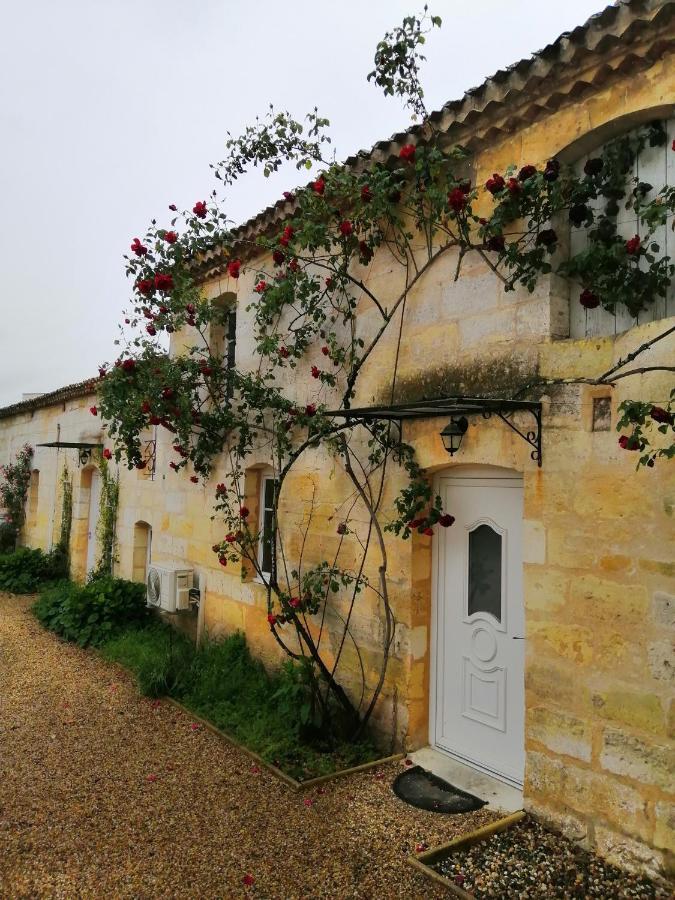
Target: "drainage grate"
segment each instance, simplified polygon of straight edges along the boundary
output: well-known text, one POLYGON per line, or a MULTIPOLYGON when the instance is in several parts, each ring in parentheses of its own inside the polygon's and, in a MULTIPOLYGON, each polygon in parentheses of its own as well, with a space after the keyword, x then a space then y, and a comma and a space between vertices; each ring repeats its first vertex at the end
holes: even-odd
POLYGON ((392 788, 398 798, 411 805, 421 809, 448 814, 457 814, 477 810, 484 806, 487 802, 452 785, 419 766, 414 767, 400 774, 393 783, 392 788))

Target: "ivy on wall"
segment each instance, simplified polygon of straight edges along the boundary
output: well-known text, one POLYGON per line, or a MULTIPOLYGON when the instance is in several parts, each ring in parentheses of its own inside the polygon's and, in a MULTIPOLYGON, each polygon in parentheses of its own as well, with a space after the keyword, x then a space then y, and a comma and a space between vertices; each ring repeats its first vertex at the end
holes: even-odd
POLYGON ((72 524, 72 511, 73 507, 72 492, 72 480, 67 464, 64 465, 61 475, 61 487, 62 497, 59 539, 56 546, 64 555, 65 559, 69 561, 70 540, 72 524))

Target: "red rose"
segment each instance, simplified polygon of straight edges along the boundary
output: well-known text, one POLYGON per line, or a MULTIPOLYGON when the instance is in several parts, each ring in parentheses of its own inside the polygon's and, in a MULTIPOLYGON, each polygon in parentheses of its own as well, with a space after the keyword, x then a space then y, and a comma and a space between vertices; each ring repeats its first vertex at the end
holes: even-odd
POLYGON ((99 378, 104 378, 106 374, 106 371, 105 367, 99 367, 99 378))
POLYGON ((108 460, 112 459, 112 453, 110 449, 106 447, 103 451, 103 459, 104 457, 107 461, 108 460))
POLYGON ((178 464, 174 462, 170 462, 169 465, 170 468, 177 472, 179 470, 179 466, 178 464))
POLYGON ((311 184, 312 190, 319 195, 323 195, 325 190, 325 183, 324 178, 320 177, 311 184))
POLYGON ((661 407, 657 406, 652 406, 650 412, 650 417, 655 421, 662 424, 672 425, 674 419, 673 415, 661 407))
POLYGON ((233 533, 228 533, 225 538, 226 542, 231 543, 235 542, 236 540, 236 535, 233 533))
POLYGON ((146 307, 144 307, 142 311, 144 316, 147 318, 152 319, 154 318, 154 316, 150 309, 146 307))
POLYGON ((558 160, 554 158, 547 161, 543 176, 546 181, 551 182, 558 179, 560 171, 560 164, 558 160))
POLYGON ((233 259, 235 260, 230 260, 227 266, 227 271, 229 276, 235 279, 238 279, 240 274, 241 261, 238 259, 233 259))
POLYGON ((185 308, 187 313, 190 315, 194 315, 196 308, 194 304, 192 303, 188 303, 185 308))
POLYGON ((499 234, 500 235, 494 235, 489 238, 487 242, 487 248, 492 251, 499 252, 503 251, 505 247, 505 239, 503 235, 499 234))
POLYGON ((167 293, 173 290, 173 277, 169 274, 159 273, 155 275, 154 284, 156 289, 162 292, 167 293))
POLYGON ((145 460, 140 460, 142 461, 138 461, 135 465, 136 469, 140 470, 145 469, 147 465, 147 461, 145 460))
POLYGON ((523 182, 533 176, 537 173, 536 167, 532 165, 525 165, 520 171, 518 175, 518 179, 523 182))
POLYGON ((284 191, 283 194, 284 199, 290 202, 294 200, 295 199, 295 195, 291 192, 287 191, 284 191))
POLYGON ((148 253, 147 247, 143 245, 138 237, 135 237, 130 245, 130 249, 139 257, 144 255, 148 253))
POLYGON ((290 263, 289 266, 289 270, 294 273, 298 271, 299 267, 299 264, 297 258, 293 258, 290 263))
POLYGON ((240 516, 242 519, 246 519, 249 515, 250 513, 247 507, 243 506, 241 507, 240 508, 240 516))
POLYGON ((143 295, 147 295, 151 293, 153 289, 153 282, 149 279, 141 279, 136 282, 136 289, 143 295))
POLYGON ((372 199, 372 193, 370 189, 369 185, 365 184, 361 189, 361 199, 363 203, 370 203, 372 199))
POLYGON ((223 566, 227 566, 227 558, 224 556, 220 555, 218 559, 219 563, 223 566))
POLYGON ((290 354, 290 351, 285 346, 281 346, 279 350, 279 355, 283 358, 288 358, 290 354))
POLYGON ((173 389, 169 387, 165 387, 161 392, 162 396, 164 399, 168 399, 172 397, 174 393, 173 389))
POLYGON ((195 475, 193 475, 190 477, 190 481, 194 483, 198 483, 199 478, 195 475))
POLYGON ((275 249, 272 256, 274 264, 278 266, 282 264, 285 260, 285 255, 280 249, 275 249))
POLYGON ((311 374, 314 379, 319 378, 320 374, 320 369, 316 366, 312 366, 311 369, 311 374))
POLYGON ((193 208, 193 212, 197 217, 202 219, 206 218, 207 212, 206 201, 198 201, 193 208))
POLYGON ((172 211, 175 212, 177 211, 177 206, 174 204, 170 204, 168 208, 172 211))
POLYGON ((301 602, 299 597, 292 597, 289 602, 290 606, 297 609, 300 605, 301 602))
POLYGON ((98 410, 96 406, 92 406, 89 410, 90 412, 93 416, 97 416, 98 414, 98 410))
POLYGON ((626 252, 630 255, 636 255, 639 251, 641 244, 640 238, 637 234, 626 242, 626 252))
POLYGON ((283 237, 289 240, 293 237, 294 233, 294 227, 289 224, 285 226, 283 233, 283 237))
POLYGON ((448 202, 450 206, 455 213, 461 212, 466 207, 467 200, 465 192, 461 188, 457 187, 449 192, 448 197, 448 202))
POLYGON ((269 613, 267 617, 267 620, 270 625, 275 625, 277 621, 277 617, 274 613, 269 613))
POLYGON ((336 529, 338 534, 343 535, 347 533, 348 529, 346 523, 342 523, 338 524, 337 529, 336 529))
POLYGON ((506 186, 512 196, 516 196, 520 193, 522 189, 519 181, 515 178, 512 177, 508 179, 506 186))
POLYGON ((250 886, 254 884, 255 880, 254 875, 247 873, 243 876, 242 881, 245 886, 250 886))
POLYGON ((216 487, 216 497, 226 496, 226 488, 224 483, 218 483, 216 487))
POLYGON ((254 289, 257 293, 262 294, 266 290, 268 286, 266 282, 263 279, 256 284, 254 289))
POLYGON ((322 346, 321 351, 323 355, 328 356, 330 352, 329 348, 326 346, 322 346))
POLYGON ((134 370, 136 364, 135 360, 129 358, 124 360, 121 364, 122 369, 128 372, 134 370))
POLYGON ((334 288, 335 284, 335 280, 331 277, 327 277, 326 280, 326 289, 330 291, 334 288))
POLYGON ((429 527, 426 527, 422 532, 424 535, 431 536, 433 535, 433 528, 429 527))
POLYGON ((416 146, 412 144, 405 144, 399 152, 399 158, 405 162, 411 162, 414 160, 416 151, 416 146))
POLYGON ((580 293, 579 301, 582 306, 587 309, 592 309, 596 308, 600 305, 600 301, 597 295, 589 289, 585 289, 580 293))
POLYGON ((305 415, 309 417, 313 417, 316 413, 316 406, 313 404, 308 404, 305 408, 305 415))
POLYGON ((282 234, 279 238, 279 242, 283 247, 287 247, 289 243, 290 239, 286 234, 282 234))
POLYGON ((151 336, 155 336, 157 333, 155 326, 152 324, 147 324, 146 329, 147 333, 151 336))
POLYGON ((445 528, 450 527, 454 522, 456 518, 449 514, 445 514, 440 516, 438 520, 438 524, 445 528))
POLYGON ((345 220, 340 223, 339 228, 340 232, 343 236, 347 237, 352 234, 353 230, 353 225, 349 220, 345 220))
POLYGON ((167 243, 172 244, 176 242, 178 238, 178 234, 174 231, 168 231, 163 235, 164 239, 167 243))
POLYGON ((487 191, 494 195, 503 189, 505 185, 505 180, 499 173, 493 173, 492 177, 488 179, 485 185, 487 191))
POLYGON ((622 449, 631 451, 635 451, 639 450, 639 443, 634 435, 629 436, 625 435, 621 435, 618 441, 619 445, 622 449))

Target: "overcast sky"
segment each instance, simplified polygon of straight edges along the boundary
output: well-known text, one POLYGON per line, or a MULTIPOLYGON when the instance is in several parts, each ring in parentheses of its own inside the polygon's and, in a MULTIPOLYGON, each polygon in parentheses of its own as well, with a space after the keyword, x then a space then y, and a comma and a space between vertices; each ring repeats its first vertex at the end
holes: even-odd
MULTIPOLYGON (((96 374, 98 363, 113 358, 117 325, 129 294, 122 257, 134 235, 142 235, 151 217, 168 224, 170 202, 183 208, 207 197, 214 184, 209 164, 222 158, 226 130, 236 134, 271 102, 300 116, 315 105, 329 120, 338 160, 405 127, 410 119, 397 100, 383 98, 367 80, 376 42, 405 15, 420 10, 424 0, 80 0, 26 0, 3 6, 0 45, 0 181, 3 214, 0 224, 0 406, 16 401, 25 392, 48 391, 96 374)), ((429 39, 424 80, 428 107, 436 109, 496 71, 532 53, 602 8, 602 0, 533 3, 529 0, 430 0, 431 12, 443 17, 443 28, 429 39)), ((301 181, 294 169, 267 181, 256 172, 230 191, 227 212, 236 221, 244 221, 301 181)))

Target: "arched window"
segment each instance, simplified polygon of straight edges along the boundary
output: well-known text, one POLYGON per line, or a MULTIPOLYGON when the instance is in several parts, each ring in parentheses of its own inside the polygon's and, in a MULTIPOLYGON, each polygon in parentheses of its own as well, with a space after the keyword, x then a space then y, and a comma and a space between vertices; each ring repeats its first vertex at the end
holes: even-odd
MULTIPOLYGON (((636 235, 644 238, 646 229, 639 221, 633 209, 625 209, 625 203, 633 187, 630 179, 637 179, 641 184, 650 188, 645 194, 646 200, 653 199, 664 186, 675 184, 675 155, 671 148, 675 135, 675 117, 660 122, 667 139, 651 146, 648 140, 637 154, 626 177, 628 188, 626 198, 615 203, 612 211, 611 198, 601 197, 589 204, 595 213, 609 211, 616 224, 618 234, 628 240, 636 235)), ((671 283, 667 297, 657 297, 647 309, 639 313, 637 320, 623 305, 617 309, 616 315, 600 306, 594 309, 584 309, 578 301, 578 289, 576 285, 570 292, 570 337, 577 338, 610 335, 624 331, 635 325, 675 315, 675 283, 671 283)), ((658 229, 650 239, 660 247, 656 256, 668 256, 675 262, 675 233, 672 229, 672 214, 666 225, 658 229)), ((570 226, 570 255, 574 256, 589 246, 588 228, 570 226)), ((582 175, 587 161, 600 155, 610 141, 576 160, 573 167, 576 173, 582 175)), ((645 131, 645 124, 626 132, 627 137, 636 137, 645 131)))

